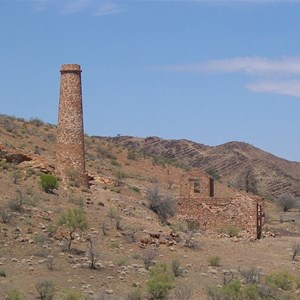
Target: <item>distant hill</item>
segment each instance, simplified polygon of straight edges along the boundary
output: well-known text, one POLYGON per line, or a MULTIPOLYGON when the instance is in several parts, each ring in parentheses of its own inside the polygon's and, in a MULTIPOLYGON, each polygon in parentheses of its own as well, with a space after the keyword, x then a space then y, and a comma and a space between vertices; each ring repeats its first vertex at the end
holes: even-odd
POLYGON ((273 155, 246 143, 240 142, 230 142, 214 147, 196 143, 188 140, 166 140, 156 137, 140 138, 128 136, 120 136, 116 137, 97 137, 113 144, 137 150, 147 155, 164 158, 188 167, 199 168, 207 172, 229 186, 245 189, 247 188, 247 180, 253 181, 249 184, 255 185, 256 193, 266 196, 276 197, 284 193, 289 193, 300 198, 300 163, 286 160, 273 155))

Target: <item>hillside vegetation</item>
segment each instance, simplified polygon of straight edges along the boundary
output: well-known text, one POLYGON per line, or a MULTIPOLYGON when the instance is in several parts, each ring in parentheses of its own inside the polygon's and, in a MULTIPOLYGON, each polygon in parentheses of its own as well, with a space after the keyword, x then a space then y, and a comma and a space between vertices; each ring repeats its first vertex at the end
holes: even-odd
MULTIPOLYGON (((289 209, 285 212, 270 201, 266 203, 267 222, 263 239, 255 241, 243 238, 238 227, 221 228, 215 233, 205 233, 194 223, 179 222, 176 218, 176 198, 179 192, 178 180, 194 164, 188 164, 192 157, 191 153, 208 155, 208 147, 185 141, 163 141, 157 138, 150 138, 147 143, 157 144, 155 148, 168 149, 162 144, 170 142, 170 153, 165 155, 163 150, 152 152, 141 147, 145 140, 132 138, 107 138, 85 137, 87 169, 91 179, 91 189, 83 189, 78 186, 76 175, 70 174, 72 181, 66 190, 54 179, 56 127, 35 118, 28 121, 19 118, 1 115, 0 123, 0 299, 26 300, 41 299, 89 300, 118 299, 122 300, 157 299, 187 300, 218 299, 299 299, 300 280, 299 239, 300 219, 298 209, 289 209), (158 213, 162 210, 151 207, 149 198, 157 188, 157 199, 174 201, 175 217, 168 209, 165 221, 158 213), (182 156, 171 155, 172 151, 182 152, 182 156), (126 139, 138 144, 125 145, 126 139), (189 156, 185 158, 183 154, 190 152, 189 156)), ((216 177, 216 195, 221 196, 230 196, 242 191, 237 187, 228 185, 229 175, 216 162, 203 168, 216 177)), ((230 148, 223 147, 230 153, 230 148)))
POLYGON ((129 148, 137 149, 143 153, 155 157, 162 157, 173 162, 187 167, 198 168, 218 177, 221 182, 231 187, 245 189, 244 180, 245 176, 251 172, 252 176, 256 183, 257 193, 261 195, 275 198, 282 194, 288 193, 300 198, 300 162, 292 162, 275 156, 243 142, 229 142, 225 144, 214 147, 199 144, 186 140, 164 140, 157 137, 140 138, 124 136, 119 137, 106 138, 101 137, 98 139, 117 145, 123 146, 129 148))

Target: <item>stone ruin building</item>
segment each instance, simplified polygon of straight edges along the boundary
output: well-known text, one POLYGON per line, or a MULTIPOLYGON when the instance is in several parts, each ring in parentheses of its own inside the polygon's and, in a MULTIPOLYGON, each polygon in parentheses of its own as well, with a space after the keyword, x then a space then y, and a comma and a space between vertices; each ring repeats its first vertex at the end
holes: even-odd
POLYGON ((83 124, 82 94, 81 83, 81 69, 80 65, 74 64, 65 64, 61 66, 61 71, 59 105, 58 123, 57 132, 56 165, 56 173, 62 180, 64 186, 73 183, 70 181, 76 181, 76 184, 81 186, 88 187, 88 176, 85 167, 84 133, 83 124))
POLYGON ((233 225, 245 231, 247 236, 253 238, 257 239, 261 238, 264 215, 263 211, 264 205, 263 198, 259 197, 238 194, 234 197, 215 197, 214 186, 214 179, 203 172, 195 169, 186 175, 183 175, 180 182, 180 194, 178 198, 178 205, 177 218, 183 220, 190 220, 197 221, 200 226, 200 230, 210 230, 214 231, 224 226, 233 225))

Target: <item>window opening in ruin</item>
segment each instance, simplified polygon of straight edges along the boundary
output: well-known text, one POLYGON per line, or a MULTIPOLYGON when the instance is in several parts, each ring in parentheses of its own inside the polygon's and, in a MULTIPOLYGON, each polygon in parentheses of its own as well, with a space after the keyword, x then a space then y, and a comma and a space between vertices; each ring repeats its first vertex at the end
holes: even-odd
POLYGON ((194 183, 194 193, 200 193, 200 181, 199 180, 195 180, 194 183))

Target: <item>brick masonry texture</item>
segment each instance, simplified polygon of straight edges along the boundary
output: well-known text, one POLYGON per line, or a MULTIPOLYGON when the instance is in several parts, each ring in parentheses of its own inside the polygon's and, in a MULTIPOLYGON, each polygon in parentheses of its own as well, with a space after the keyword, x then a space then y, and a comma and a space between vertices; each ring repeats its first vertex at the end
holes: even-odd
POLYGON ((57 137, 56 162, 56 172, 58 176, 60 176, 64 185, 69 184, 70 174, 75 174, 80 185, 88 187, 88 177, 85 168, 84 136, 83 121, 82 97, 81 80, 81 69, 80 65, 74 64, 64 64, 61 68, 59 107, 57 137))
POLYGON ((233 197, 210 197, 210 193, 212 181, 208 179, 211 177, 198 170, 193 170, 188 175, 181 178, 180 187, 180 195, 178 199, 177 219, 182 220, 193 220, 198 222, 200 226, 200 230, 218 231, 222 227, 229 225, 233 225, 238 227, 244 231, 244 235, 250 238, 258 238, 257 217, 258 219, 257 205, 261 206, 263 211, 264 205, 263 198, 245 195, 240 193, 233 197))

